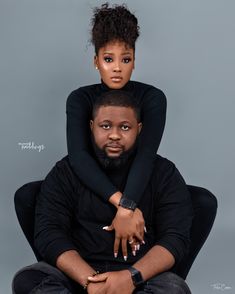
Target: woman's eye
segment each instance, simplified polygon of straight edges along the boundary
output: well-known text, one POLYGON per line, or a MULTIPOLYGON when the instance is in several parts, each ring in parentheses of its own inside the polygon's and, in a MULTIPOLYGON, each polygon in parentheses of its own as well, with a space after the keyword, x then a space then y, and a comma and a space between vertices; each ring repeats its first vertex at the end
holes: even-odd
POLYGON ((130 127, 126 125, 123 125, 121 128, 122 130, 127 131, 131 128, 130 127))
POLYGON ((109 63, 112 62, 112 58, 110 57, 106 57, 104 58, 105 62, 109 63))
POLYGON ((123 61, 123 63, 127 63, 131 62, 131 58, 124 58, 123 61))

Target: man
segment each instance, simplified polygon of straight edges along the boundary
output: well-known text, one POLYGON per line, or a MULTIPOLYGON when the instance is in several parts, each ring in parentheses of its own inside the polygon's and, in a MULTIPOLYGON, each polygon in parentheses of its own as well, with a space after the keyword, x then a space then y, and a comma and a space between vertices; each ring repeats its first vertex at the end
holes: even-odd
MULTIPOLYGON (((155 168, 144 196, 134 212, 143 214, 146 228, 144 243, 141 247, 133 245, 136 240, 129 240, 130 245, 125 259, 120 255, 113 256, 114 232, 102 229, 112 222, 115 215, 116 209, 112 204, 106 203, 80 182, 73 172, 67 157, 58 162, 48 175, 43 183, 40 195, 37 200, 35 222, 35 245, 46 262, 41 262, 23 269, 16 274, 13 283, 13 292, 17 294, 28 293, 83 293, 84 289, 90 294, 96 294, 167 293, 173 294, 186 293, 191 293, 185 281, 172 272, 186 252, 189 244, 189 234, 192 217, 191 201, 184 181, 173 163, 161 157, 156 155, 155 168)), ((90 123, 91 128, 94 156, 116 186, 122 191, 125 185, 131 163, 135 154, 139 134, 142 127, 139 111, 134 98, 124 91, 116 90, 106 93, 98 99, 93 111, 93 119, 90 123)))

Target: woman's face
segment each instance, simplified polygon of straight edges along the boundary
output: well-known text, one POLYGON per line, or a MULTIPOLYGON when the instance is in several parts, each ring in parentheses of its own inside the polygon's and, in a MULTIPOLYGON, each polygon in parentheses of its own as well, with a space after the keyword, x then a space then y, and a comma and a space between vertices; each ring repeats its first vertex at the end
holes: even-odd
POLYGON ((130 80, 132 72, 134 68, 134 49, 131 48, 123 42, 115 41, 107 43, 104 47, 99 49, 97 57, 95 55, 94 64, 98 69, 102 80, 109 88, 114 89, 120 89, 130 80))

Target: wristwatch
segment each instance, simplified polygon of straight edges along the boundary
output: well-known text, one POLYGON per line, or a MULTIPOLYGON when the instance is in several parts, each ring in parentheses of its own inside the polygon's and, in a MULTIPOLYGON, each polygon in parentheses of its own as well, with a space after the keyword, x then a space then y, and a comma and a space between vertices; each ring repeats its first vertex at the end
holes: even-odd
POLYGON ((135 211, 134 210, 136 209, 137 205, 133 200, 123 197, 120 199, 119 206, 120 206, 127 209, 135 211))
POLYGON ((139 272, 136 268, 132 267, 129 267, 128 270, 130 271, 133 283, 135 287, 138 287, 144 284, 144 281, 140 271, 139 272))

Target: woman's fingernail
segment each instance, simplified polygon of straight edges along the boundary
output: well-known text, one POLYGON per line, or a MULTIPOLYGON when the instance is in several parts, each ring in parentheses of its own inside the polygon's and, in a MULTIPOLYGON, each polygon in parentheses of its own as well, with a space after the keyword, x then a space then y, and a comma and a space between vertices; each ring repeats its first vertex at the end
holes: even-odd
POLYGON ((127 261, 127 256, 124 256, 124 260, 127 261))
POLYGON ((132 251, 133 256, 136 256, 136 251, 132 251))
POLYGON ((142 244, 145 244, 145 242, 146 241, 142 240, 142 244))
POLYGON ((138 252, 140 249, 140 245, 138 243, 137 248, 138 252))
POLYGON ((147 233, 147 230, 145 226, 144 228, 144 232, 147 233))
POLYGON ((105 230, 108 230, 108 226, 105 226, 101 229, 105 230))
POLYGON ((114 253, 114 257, 117 258, 118 254, 116 253, 114 253))

